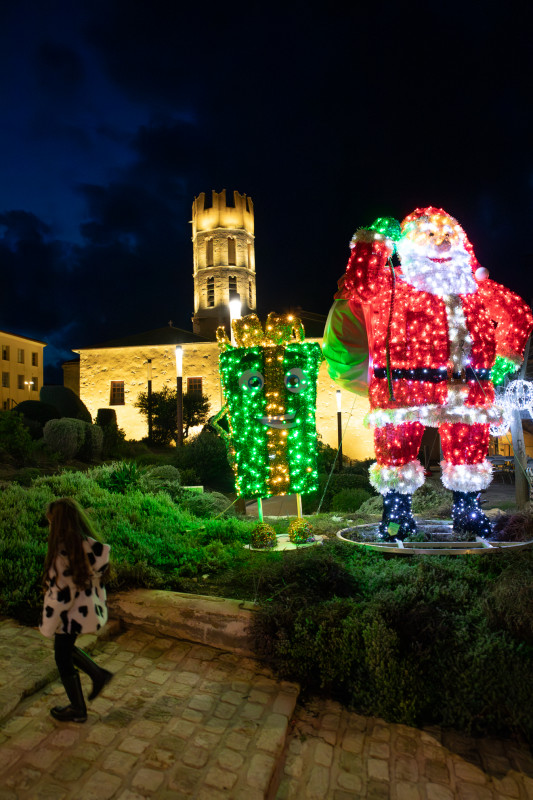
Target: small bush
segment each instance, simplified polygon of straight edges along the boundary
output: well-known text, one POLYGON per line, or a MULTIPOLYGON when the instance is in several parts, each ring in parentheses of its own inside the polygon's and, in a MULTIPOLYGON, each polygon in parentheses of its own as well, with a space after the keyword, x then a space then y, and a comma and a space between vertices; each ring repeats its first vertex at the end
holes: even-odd
POLYGON ((234 488, 234 476, 227 459, 227 453, 225 445, 221 438, 215 434, 207 430, 194 437, 181 448, 177 448, 175 456, 174 463, 180 470, 191 468, 195 471, 201 484, 220 491, 232 492, 234 488))
POLYGON ((174 501, 178 500, 180 496, 181 490, 180 474, 178 469, 170 465, 162 465, 148 468, 141 478, 140 486, 146 491, 155 492, 167 492, 174 501))
POLYGON ((521 512, 513 514, 501 514, 497 516, 493 523, 494 537, 497 541, 522 542, 533 540, 533 513, 529 512, 521 512))
POLYGON ((276 545, 277 539, 275 531, 271 526, 263 522, 256 525, 252 532, 251 541, 252 547, 259 549, 265 549, 276 545))
POLYGON ((140 469, 135 462, 128 462, 122 461, 104 465, 92 471, 91 475, 98 485, 107 490, 114 493, 124 494, 128 491, 139 487, 144 476, 144 470, 140 469))
POLYGON ((331 511, 350 512, 357 511, 363 503, 370 498, 370 493, 362 489, 343 489, 333 496, 331 503, 331 511))
POLYGON ((183 486, 196 486, 201 485, 200 480, 196 471, 194 468, 183 468, 178 471, 180 472, 181 482, 183 486))
POLYGON ((308 541, 313 541, 313 530, 311 524, 305 519, 298 518, 291 521, 288 528, 289 540, 294 544, 302 544, 308 541))
POLYGON ((182 496, 181 505, 197 517, 208 518, 220 515, 224 513, 234 515, 235 513, 233 506, 226 496, 217 492, 205 492, 201 493, 193 492, 188 492, 184 490, 182 496))
POLYGON ((18 463, 22 463, 29 458, 32 447, 32 442, 31 437, 20 415, 13 411, 0 411, 0 451, 11 457, 18 463))
POLYGON ((383 499, 382 495, 377 495, 370 498, 362 503, 358 510, 360 514, 377 515, 381 515, 383 511, 383 499))
POLYGON ((118 427, 115 409, 104 408, 97 411, 96 423, 103 433, 102 452, 102 457, 106 459, 111 458, 117 458, 121 452, 125 438, 125 433, 118 427))
POLYGON ((45 442, 50 449, 60 454, 64 460, 71 460, 77 454, 84 444, 85 440, 85 426, 82 420, 66 418, 50 420, 44 427, 43 434, 45 442))
POLYGON ((44 425, 50 420, 59 418, 60 414, 54 407, 44 402, 32 400, 29 400, 19 403, 14 411, 22 416, 24 422, 28 429, 33 440, 42 438, 44 425))

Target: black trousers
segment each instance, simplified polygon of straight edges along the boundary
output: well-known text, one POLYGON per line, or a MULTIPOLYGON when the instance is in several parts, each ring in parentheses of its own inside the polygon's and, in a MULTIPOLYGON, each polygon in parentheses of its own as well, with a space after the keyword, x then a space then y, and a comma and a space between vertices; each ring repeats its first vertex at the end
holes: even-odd
POLYGON ((56 663, 61 679, 70 677, 76 673, 76 670, 73 661, 73 655, 77 634, 55 634, 54 641, 54 653, 56 663))

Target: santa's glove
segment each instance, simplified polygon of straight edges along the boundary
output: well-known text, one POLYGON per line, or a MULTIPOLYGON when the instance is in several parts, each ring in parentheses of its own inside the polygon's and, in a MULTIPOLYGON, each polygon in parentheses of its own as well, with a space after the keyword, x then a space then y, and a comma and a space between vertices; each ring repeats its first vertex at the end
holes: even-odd
POLYGON ((395 247, 395 243, 401 238, 402 234, 399 221, 391 217, 379 217, 367 228, 362 228, 357 230, 354 234, 350 243, 350 247, 354 248, 357 242, 374 242, 382 244, 387 252, 387 257, 393 254, 395 247))
POLYGON ((507 375, 511 375, 517 371, 520 368, 521 364, 516 358, 515 360, 498 355, 495 360, 494 365, 491 370, 491 379, 495 385, 503 385, 504 382, 507 375))

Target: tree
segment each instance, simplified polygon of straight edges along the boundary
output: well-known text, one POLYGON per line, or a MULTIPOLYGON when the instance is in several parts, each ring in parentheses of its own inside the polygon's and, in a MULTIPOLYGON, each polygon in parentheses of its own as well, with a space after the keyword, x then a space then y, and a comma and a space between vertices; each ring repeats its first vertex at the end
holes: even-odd
MULTIPOLYGON (((152 408, 152 440, 153 444, 168 445, 172 440, 176 441, 177 435, 177 391, 165 386, 160 392, 152 392, 151 396, 152 408)), ((199 393, 188 393, 183 395, 183 414, 184 436, 187 437, 190 428, 203 423, 207 420, 209 409, 209 400, 207 396, 199 393)), ((148 420, 148 392, 140 393, 134 406, 139 409, 143 416, 148 420)))

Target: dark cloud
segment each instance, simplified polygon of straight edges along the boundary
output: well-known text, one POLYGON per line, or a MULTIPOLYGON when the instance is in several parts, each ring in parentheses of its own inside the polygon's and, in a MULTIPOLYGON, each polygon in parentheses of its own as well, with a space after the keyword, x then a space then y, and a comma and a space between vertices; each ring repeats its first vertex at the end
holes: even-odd
POLYGON ((51 0, 47 4, 24 0, 0 11, 0 93, 4 114, 0 145, 4 157, 0 175, 0 255, 5 291, 0 302, 0 326, 25 332, 51 342, 49 356, 62 359, 70 346, 82 346, 173 322, 189 328, 192 304, 191 202, 201 191, 237 189, 253 197, 256 215, 256 253, 259 312, 299 306, 325 313, 348 254, 348 240, 355 229, 386 213, 401 218, 419 205, 441 205, 460 220, 490 273, 527 297, 531 292, 530 220, 533 209, 529 38, 531 10, 488 2, 481 11, 456 0, 445 4, 368 4, 351 8, 317 2, 221 4, 134 0, 51 0))

